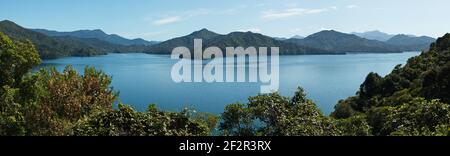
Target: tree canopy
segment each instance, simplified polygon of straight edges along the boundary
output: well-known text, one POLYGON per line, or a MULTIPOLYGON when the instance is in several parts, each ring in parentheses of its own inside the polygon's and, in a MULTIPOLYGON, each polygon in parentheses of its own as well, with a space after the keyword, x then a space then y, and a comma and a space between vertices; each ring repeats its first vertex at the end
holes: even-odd
POLYGON ((399 65, 387 76, 382 77, 375 73, 370 73, 356 95, 345 100, 340 101, 336 106, 332 116, 339 119, 348 118, 358 114, 363 114, 367 115, 369 125, 371 126, 374 135, 447 135, 449 123, 448 118, 449 114, 448 110, 450 101, 450 82, 450 34, 446 34, 431 45, 431 50, 427 52, 423 52, 420 56, 414 57, 408 60, 407 64, 403 66, 399 65))

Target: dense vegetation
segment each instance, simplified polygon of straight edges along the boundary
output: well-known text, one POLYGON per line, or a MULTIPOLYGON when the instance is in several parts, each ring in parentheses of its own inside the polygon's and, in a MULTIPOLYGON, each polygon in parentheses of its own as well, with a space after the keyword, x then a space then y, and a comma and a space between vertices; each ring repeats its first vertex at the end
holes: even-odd
POLYGON ((431 50, 409 60, 405 66, 398 65, 392 72, 384 78, 375 73, 370 73, 365 80, 356 96, 340 101, 331 117, 324 116, 311 101, 307 99, 301 87, 291 100, 276 93, 251 97, 247 105, 235 104, 228 106, 222 116, 223 121, 220 125, 220 129, 227 135, 287 136, 314 136, 321 135, 332 136, 337 135, 364 136, 368 135, 381 136, 393 135, 410 136, 445 136, 450 134, 450 81, 450 33, 431 44, 431 50))
POLYGON ((342 119, 357 116, 364 116, 371 127, 373 135, 447 135, 449 131, 450 117, 449 111, 450 95, 450 34, 447 34, 443 37, 438 39, 437 42, 431 45, 431 50, 409 60, 405 66, 397 66, 389 75, 382 77, 375 73, 370 73, 365 80, 356 96, 340 101, 336 107, 333 117, 342 119))
POLYGON ((275 93, 250 97, 247 105, 241 104, 233 104, 226 107, 225 111, 222 115, 223 122, 218 126, 224 135, 245 136, 329 136, 352 135, 370 135, 370 130, 368 125, 363 118, 358 117, 346 119, 338 120, 325 116, 322 113, 312 101, 306 98, 306 95, 301 87, 299 88, 294 97, 290 99, 275 93))
POLYGON ((30 41, 13 41, 7 36, 0 32, 0 135, 60 135, 95 136, 195 136, 216 134, 242 136, 350 136, 422 135, 437 136, 450 134, 450 91, 449 87, 450 73, 450 33, 444 36, 431 45, 431 50, 409 60, 405 66, 397 66, 389 75, 382 77, 375 73, 370 73, 365 80, 356 96, 340 101, 331 116, 325 116, 312 101, 307 98, 305 92, 300 87, 293 98, 284 97, 277 93, 258 95, 250 98, 247 104, 238 103, 227 106, 220 119, 214 115, 197 112, 191 109, 186 109, 180 112, 169 112, 158 110, 155 105, 150 105, 146 112, 137 112, 127 105, 119 104, 118 108, 113 109, 113 105, 116 101, 117 95, 110 86, 111 78, 100 71, 87 67, 82 75, 69 66, 63 72, 59 72, 54 69, 42 69, 37 72, 30 73, 31 69, 40 63, 39 53, 30 41), (218 125, 218 131, 214 130, 218 125))

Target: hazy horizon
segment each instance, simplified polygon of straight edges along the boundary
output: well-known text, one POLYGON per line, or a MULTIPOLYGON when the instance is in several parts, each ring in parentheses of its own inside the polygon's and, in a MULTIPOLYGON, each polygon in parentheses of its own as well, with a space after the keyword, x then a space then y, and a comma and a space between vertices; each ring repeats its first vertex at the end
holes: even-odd
POLYGON ((148 40, 162 41, 172 38, 186 35, 195 31, 205 28, 221 34, 225 34, 236 31, 250 31, 274 37, 283 37, 288 38, 295 35, 306 36, 322 30, 334 30, 346 33, 378 30, 390 34, 411 34, 419 36, 424 35, 434 37, 439 37, 447 33, 450 26, 450 21, 444 20, 450 12, 446 7, 450 5, 450 1, 440 0, 423 1, 417 0, 380 1, 340 0, 333 1, 325 0, 284 0, 280 1, 270 0, 237 0, 223 1, 211 3, 205 0, 196 0, 191 2, 170 0, 164 1, 133 0, 125 2, 118 0, 101 0, 91 1, 87 0, 69 1, 44 0, 40 1, 14 0, 5 0, 0 8, 0 20, 10 20, 28 28, 36 28, 60 31, 67 31, 100 29, 109 34, 116 34, 129 38, 142 38, 148 40))

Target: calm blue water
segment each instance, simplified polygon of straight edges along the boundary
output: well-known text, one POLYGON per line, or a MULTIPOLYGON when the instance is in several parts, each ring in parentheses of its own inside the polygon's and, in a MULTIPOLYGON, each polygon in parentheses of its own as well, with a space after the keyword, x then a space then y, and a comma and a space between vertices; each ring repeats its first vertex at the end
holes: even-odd
MULTIPOLYGON (((66 65, 71 65, 81 72, 85 66, 92 66, 102 70, 113 77, 113 81, 112 85, 114 89, 120 91, 120 101, 126 104, 130 104, 137 109, 142 111, 146 109, 148 104, 154 103, 158 104, 159 108, 172 111, 178 111, 187 106, 196 108, 199 111, 215 113, 221 113, 226 105, 236 102, 246 103, 248 97, 257 95, 259 93, 261 84, 257 83, 176 83, 172 81, 170 72, 173 65, 177 62, 164 55, 152 55, 136 53, 131 54, 111 54, 103 56, 93 57, 70 57, 53 60, 45 60, 41 67, 50 66, 56 66, 58 70, 62 70, 66 65)), ((409 53, 386 54, 362 54, 340 55, 310 55, 288 56, 280 56, 280 93, 286 96, 292 96, 298 86, 301 86, 307 91, 309 98, 315 101, 322 111, 327 114, 331 113, 338 100, 354 95, 367 74, 372 71, 384 75, 388 73, 398 64, 402 64, 406 63, 407 59, 420 54, 419 52, 407 52, 409 53)))

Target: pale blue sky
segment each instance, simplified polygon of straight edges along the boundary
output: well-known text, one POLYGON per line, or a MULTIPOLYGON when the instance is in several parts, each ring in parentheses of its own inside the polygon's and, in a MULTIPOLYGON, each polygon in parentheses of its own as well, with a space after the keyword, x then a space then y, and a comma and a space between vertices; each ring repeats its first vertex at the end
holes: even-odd
POLYGON ((395 34, 399 33, 431 36, 436 37, 441 36, 450 31, 450 0, 444 0, 220 0, 103 0, 0 0, 0 20, 8 19, 28 28, 43 28, 61 31, 70 31, 82 29, 101 29, 108 33, 114 33, 130 38, 140 37, 149 40, 164 40, 188 34, 202 28, 206 28, 216 32, 225 34, 234 31, 245 31, 249 30, 271 36, 278 37, 290 37, 296 35, 306 36, 324 29, 332 29, 344 32, 378 30, 395 34))

